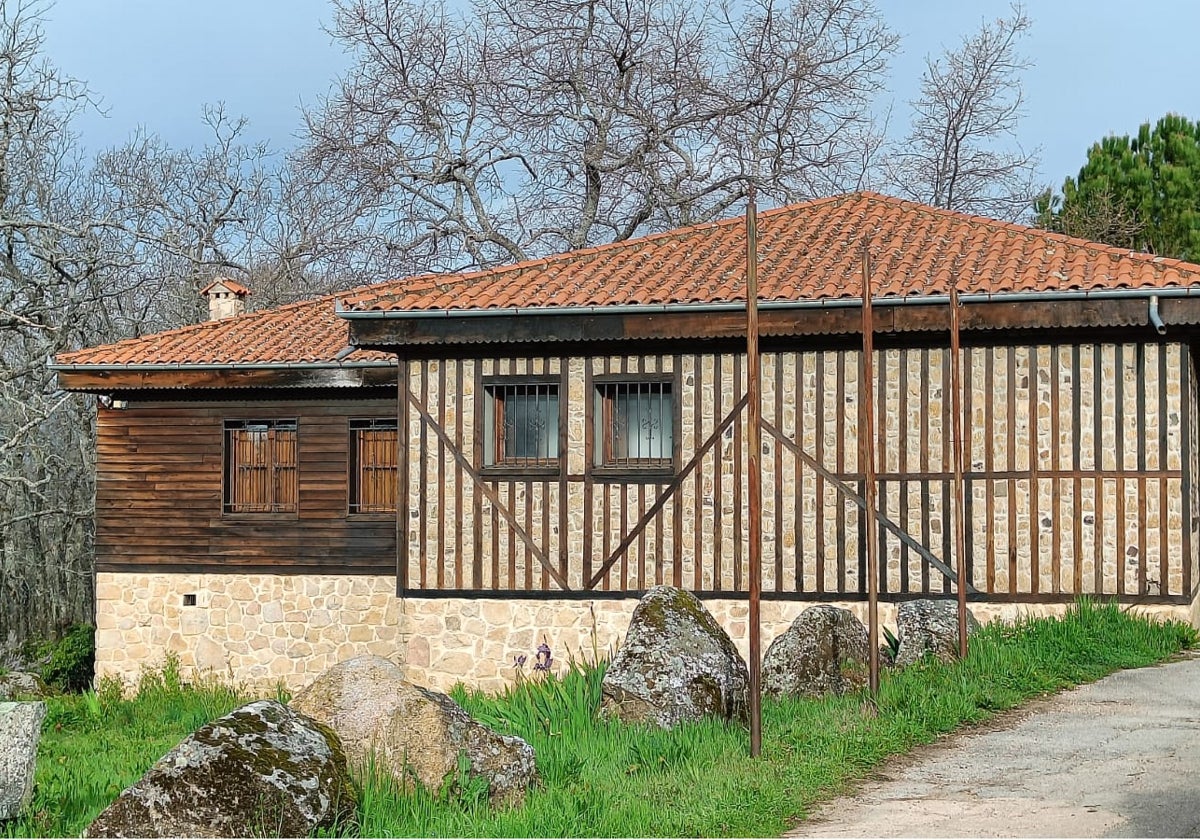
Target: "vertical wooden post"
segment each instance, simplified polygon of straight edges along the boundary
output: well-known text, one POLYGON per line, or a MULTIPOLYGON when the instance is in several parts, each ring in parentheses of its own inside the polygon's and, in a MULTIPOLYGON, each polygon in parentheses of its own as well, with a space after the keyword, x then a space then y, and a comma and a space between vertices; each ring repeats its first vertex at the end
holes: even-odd
POLYGON ((873 321, 869 246, 865 238, 862 245, 862 320, 863 342, 860 396, 860 458, 864 475, 865 529, 868 587, 868 623, 869 689, 873 697, 878 694, 880 681, 878 608, 879 573, 877 551, 874 418, 873 321))
POLYGON ((959 302, 956 279, 952 279, 950 291, 951 395, 953 464, 954 470, 954 510, 957 589, 957 609, 959 644, 958 649, 960 658, 967 656, 967 609, 966 605, 967 583, 965 537, 963 478, 962 398, 961 389, 959 311, 959 302))
POLYGON ((761 618, 760 614, 761 578, 761 410, 758 308, 757 303, 757 223, 754 186, 751 182, 748 193, 747 224, 747 395, 748 399, 749 567, 749 655, 750 755, 757 758, 761 752, 761 618))
POLYGON ((410 500, 409 495, 409 464, 410 452, 409 395, 410 391, 408 359, 402 355, 397 355, 397 447, 396 528, 397 597, 404 599, 408 590, 409 554, 408 529, 410 500))

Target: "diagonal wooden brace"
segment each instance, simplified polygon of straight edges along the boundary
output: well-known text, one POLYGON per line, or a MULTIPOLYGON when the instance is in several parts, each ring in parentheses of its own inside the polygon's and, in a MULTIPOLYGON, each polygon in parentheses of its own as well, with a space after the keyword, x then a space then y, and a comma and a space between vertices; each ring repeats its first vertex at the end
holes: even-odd
MULTIPOLYGON (((763 419, 763 428, 777 440, 790 452, 809 466, 844 495, 855 503, 861 511, 866 509, 865 500, 847 483, 825 468, 791 439, 784 435, 770 421, 763 419)), ((927 561, 957 585, 957 576, 950 566, 941 560, 906 532, 902 527, 880 512, 876 510, 876 521, 892 533, 905 545, 927 561)), ((978 590, 972 585, 968 583, 967 592, 977 594, 978 590)))

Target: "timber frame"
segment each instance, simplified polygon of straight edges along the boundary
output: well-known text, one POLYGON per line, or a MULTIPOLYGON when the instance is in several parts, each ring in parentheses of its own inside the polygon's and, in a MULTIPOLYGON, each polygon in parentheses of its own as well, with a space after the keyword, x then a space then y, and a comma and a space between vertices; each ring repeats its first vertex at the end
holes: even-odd
MULTIPOLYGON (((398 542, 397 589, 400 595, 551 598, 637 597, 651 585, 670 582, 706 597, 745 597, 744 546, 721 533, 741 533, 745 518, 742 466, 745 398, 738 344, 729 337, 595 341, 573 333, 568 341, 507 345, 496 362, 477 331, 470 343, 439 346, 435 354, 418 342, 400 355, 401 428, 409 428, 413 445, 405 456, 412 466, 410 487, 402 486, 398 542), (483 383, 487 364, 582 381, 581 458, 557 476, 488 476, 464 439, 462 419, 446 422, 447 398, 472 379, 483 383), (712 421, 702 429, 699 400, 675 405, 677 431, 693 422, 694 436, 686 450, 677 435, 674 475, 660 479, 602 481, 591 468, 593 382, 616 376, 662 376, 664 371, 685 389, 713 394, 712 421), (715 497, 732 494, 732 509, 702 517, 703 497, 682 490, 704 465, 715 497), (724 547, 690 566, 683 555, 704 543, 706 533, 724 547), (568 537, 568 512, 579 508, 587 523, 575 544, 568 537), (699 368, 686 357, 709 358, 708 380, 689 382, 699 368), (453 534, 444 529, 445 515, 423 516, 431 510, 453 510, 453 534), (731 451, 721 460, 711 456, 718 445, 731 451)), ((967 551, 971 599, 982 602, 1062 603, 1086 592, 1139 604, 1190 604, 1197 596, 1195 468, 1195 376, 1188 329, 1173 328, 1166 339, 1149 328, 1144 301, 1106 301, 1096 326, 1066 330, 974 331, 965 335, 967 413, 983 440, 1006 434, 1006 462, 990 447, 980 447, 967 472, 967 551), (1046 427, 1055 443, 1047 453, 1015 454, 1018 416, 1038 413, 1046 401, 1046 427), (1022 561, 1014 541, 1024 517, 1049 523, 1022 561), (1121 414, 1117 436, 1098 408, 1103 388, 1114 389, 1121 414), (1047 385, 1043 392, 997 389, 996 382, 1013 383, 1019 366, 1047 385), (1070 386, 1087 373, 1112 368, 1122 375, 1094 374, 1088 394, 1070 386), (1154 434, 1151 450, 1126 441, 1126 426, 1139 442, 1154 434), (1117 556, 1100 561, 1099 543, 1108 540, 1117 556), (1114 463, 1106 464, 1105 440, 1115 440, 1114 463), (1006 501, 1016 492, 1028 498, 1024 510, 1006 501), (1154 386, 1153 411, 1145 410, 1147 381, 1154 386), (1176 416, 1179 432, 1167 433, 1168 414, 1176 416), (1004 393, 998 406, 977 395, 1004 393), (1123 327, 1110 321, 1114 314, 1137 323, 1123 327), (1115 530, 1104 517, 1129 524, 1115 530)), ((884 601, 952 593, 950 529, 934 533, 917 512, 950 508, 945 442, 931 442, 930 424, 922 423, 897 458, 880 432, 881 555, 890 559, 880 581, 884 601), (904 488, 923 487, 916 502, 904 488)), ((775 399, 764 410, 768 468, 790 461, 803 493, 838 496, 851 509, 862 510, 863 477, 845 443, 850 413, 830 409, 855 400, 850 389, 854 336, 826 334, 802 339, 777 336, 764 340, 768 378, 779 396, 790 393, 783 357, 840 355, 835 380, 810 390, 816 407, 837 442, 836 452, 806 451, 784 427, 788 399, 775 399)), ((788 571, 783 551, 768 552, 768 577, 809 581, 765 587, 764 599, 803 600, 865 597, 861 515, 844 513, 817 529, 813 571, 788 571)), ((880 336, 878 355, 905 361, 878 365, 877 411, 911 415, 910 386, 923 393, 948 374, 943 337, 924 331, 880 336)), ((799 539, 802 503, 796 501, 794 523, 775 516, 769 524, 768 545, 799 539)), ((788 508, 782 483, 767 481, 768 509, 788 508)), ((378 335, 376 322, 353 321, 353 340, 378 335)), ((567 423, 560 422, 560 451, 568 450, 567 423)), ((487 318, 461 319, 479 331, 487 318)), ((1183 306, 1163 311, 1181 320, 1183 306)), ((560 325, 542 334, 564 336, 560 325)), ((1068 312, 1059 323, 1079 320, 1068 312)))

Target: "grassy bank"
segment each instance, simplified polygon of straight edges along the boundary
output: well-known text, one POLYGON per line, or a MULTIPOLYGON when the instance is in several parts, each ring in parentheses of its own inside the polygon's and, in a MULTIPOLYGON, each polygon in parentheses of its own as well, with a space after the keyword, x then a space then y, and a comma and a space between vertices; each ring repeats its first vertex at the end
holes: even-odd
MULTIPOLYGON (((709 721, 666 732, 597 721, 601 670, 574 671, 562 680, 530 680, 501 697, 459 693, 457 698, 478 719, 531 741, 544 783, 521 809, 493 812, 486 807, 482 789, 468 779, 437 794, 399 792, 388 780, 365 778, 358 824, 352 832, 364 836, 767 836, 780 834, 815 802, 835 794, 885 758, 1038 695, 1098 678, 1115 670, 1155 663, 1196 642, 1195 632, 1183 625, 1155 625, 1113 609, 1084 604, 1061 620, 1038 619, 1015 626, 989 626, 973 639, 970 657, 952 665, 930 663, 884 675, 877 714, 865 714, 862 696, 764 703, 763 759, 748 759, 745 729, 709 721)), ((0 830, 11 835, 78 835, 91 818, 178 740, 205 721, 239 704, 238 696, 220 687, 185 689, 171 676, 152 680, 132 702, 93 695, 53 700, 37 768, 38 789, 30 816, 0 830)))

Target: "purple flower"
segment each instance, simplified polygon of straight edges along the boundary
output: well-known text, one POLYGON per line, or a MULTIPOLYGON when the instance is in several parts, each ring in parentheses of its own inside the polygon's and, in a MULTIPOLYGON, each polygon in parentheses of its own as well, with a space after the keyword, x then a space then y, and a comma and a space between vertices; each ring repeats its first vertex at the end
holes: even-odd
POLYGON ((535 671, 549 672, 553 661, 550 647, 544 642, 537 647, 536 661, 534 667, 535 671))
POLYGON ((527 656, 523 654, 514 657, 514 667, 519 670, 519 669, 523 669, 527 661, 527 656))

